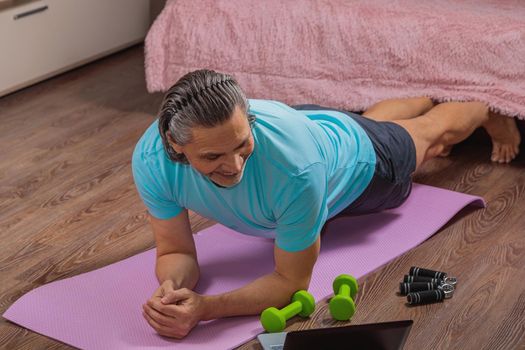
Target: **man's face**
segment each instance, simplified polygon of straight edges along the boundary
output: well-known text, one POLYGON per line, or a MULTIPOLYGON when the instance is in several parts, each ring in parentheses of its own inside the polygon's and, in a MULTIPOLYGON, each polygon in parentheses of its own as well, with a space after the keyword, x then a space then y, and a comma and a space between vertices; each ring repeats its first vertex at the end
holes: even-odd
POLYGON ((191 166, 203 175, 208 177, 216 184, 223 187, 231 187, 237 184, 241 181, 246 161, 253 151, 254 147, 254 141, 250 126, 246 116, 237 106, 231 118, 223 124, 211 128, 197 127, 192 128, 192 133, 193 139, 191 143, 181 146, 171 143, 173 148, 179 153, 184 153, 191 166))

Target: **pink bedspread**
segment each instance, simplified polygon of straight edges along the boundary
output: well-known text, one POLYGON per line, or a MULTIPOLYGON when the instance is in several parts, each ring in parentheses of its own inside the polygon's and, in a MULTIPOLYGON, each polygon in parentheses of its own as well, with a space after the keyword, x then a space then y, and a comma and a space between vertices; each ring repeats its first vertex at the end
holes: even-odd
POLYGON ((363 110, 380 99, 428 95, 440 101, 455 100, 479 100, 489 103, 493 110, 525 120, 525 0, 446 0, 438 2, 426 0, 378 0, 362 1, 340 0, 168 0, 166 6, 153 25, 146 39, 146 71, 147 85, 150 92, 167 90, 176 80, 189 71, 201 68, 209 68, 234 75, 250 98, 276 99, 289 104, 312 103, 358 111, 363 110))

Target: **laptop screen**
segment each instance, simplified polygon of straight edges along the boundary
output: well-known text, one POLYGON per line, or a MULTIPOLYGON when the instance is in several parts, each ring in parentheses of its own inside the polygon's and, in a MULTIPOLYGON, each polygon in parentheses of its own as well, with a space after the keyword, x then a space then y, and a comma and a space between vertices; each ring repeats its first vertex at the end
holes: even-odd
POLYGON ((306 349, 329 349, 333 350, 342 349, 355 349, 364 350, 368 349, 379 350, 402 350, 413 322, 412 320, 399 321, 346 326, 296 331, 292 331, 287 333, 283 349, 287 350, 306 349))

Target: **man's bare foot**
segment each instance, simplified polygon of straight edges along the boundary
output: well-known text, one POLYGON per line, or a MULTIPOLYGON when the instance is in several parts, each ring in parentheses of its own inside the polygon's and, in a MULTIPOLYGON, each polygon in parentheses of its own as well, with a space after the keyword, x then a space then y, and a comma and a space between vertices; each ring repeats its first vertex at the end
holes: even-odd
POLYGON ((514 118, 508 117, 494 112, 490 112, 488 121, 483 126, 491 138, 493 147, 492 152, 491 159, 493 162, 504 163, 508 163, 514 159, 519 152, 519 147, 521 140, 520 134, 516 122, 514 118))

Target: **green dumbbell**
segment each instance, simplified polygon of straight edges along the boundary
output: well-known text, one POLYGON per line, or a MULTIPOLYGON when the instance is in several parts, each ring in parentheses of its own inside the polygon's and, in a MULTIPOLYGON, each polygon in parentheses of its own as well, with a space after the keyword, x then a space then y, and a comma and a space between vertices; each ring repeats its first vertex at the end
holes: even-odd
POLYGON ((311 294, 304 290, 300 290, 293 295, 291 303, 280 310, 274 307, 269 307, 262 312, 260 319, 262 325, 267 332, 282 332, 286 325, 286 321, 297 314, 302 317, 308 317, 315 309, 315 300, 311 294))
POLYGON ((332 316, 335 320, 345 321, 350 319, 355 312, 355 305, 354 301, 358 290, 358 285, 356 279, 352 276, 345 274, 341 274, 334 279, 333 288, 335 296, 329 301, 329 309, 332 316))

